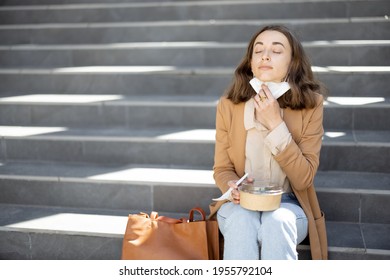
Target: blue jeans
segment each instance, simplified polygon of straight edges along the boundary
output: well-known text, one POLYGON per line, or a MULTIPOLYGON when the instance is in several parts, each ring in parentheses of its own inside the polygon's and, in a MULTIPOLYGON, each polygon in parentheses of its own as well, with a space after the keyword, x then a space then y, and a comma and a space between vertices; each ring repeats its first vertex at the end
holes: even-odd
POLYGON ((298 244, 304 240, 308 232, 308 226, 307 217, 293 194, 283 194, 280 208, 273 211, 263 211, 265 212, 247 210, 236 204, 229 202, 222 205, 217 214, 217 218, 220 230, 224 237, 224 259, 259 260, 261 247, 261 259, 266 260, 283 260, 290 259, 294 260, 298 259, 298 254, 296 248, 298 244))

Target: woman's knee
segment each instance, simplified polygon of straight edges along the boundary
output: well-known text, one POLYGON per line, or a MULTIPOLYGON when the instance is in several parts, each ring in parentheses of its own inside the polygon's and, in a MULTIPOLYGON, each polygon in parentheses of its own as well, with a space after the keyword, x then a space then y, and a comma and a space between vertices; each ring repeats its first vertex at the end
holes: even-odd
POLYGON ((290 222, 294 222, 296 219, 296 217, 294 213, 288 209, 284 208, 279 208, 275 210, 267 212, 263 212, 262 219, 261 217, 262 224, 272 223, 273 224, 281 224, 290 222))
POLYGON ((296 205, 289 205, 284 205, 276 210, 271 212, 264 212, 261 219, 261 224, 262 232, 272 233, 274 235, 278 235, 278 234, 286 236, 286 233, 295 243, 299 243, 303 237, 307 235, 307 228, 303 228, 300 221, 307 220, 307 219, 303 211, 300 207, 296 205))
POLYGON ((283 234, 288 232, 295 240, 297 236, 296 221, 296 217, 293 212, 284 208, 280 208, 276 210, 269 212, 264 212, 261 219, 261 225, 262 231, 272 235, 283 234))
POLYGON ((217 215, 217 219, 222 233, 233 230, 241 231, 246 229, 249 230, 256 230, 260 225, 260 216, 259 212, 247 210, 238 205, 231 203, 225 203, 218 211, 217 215))

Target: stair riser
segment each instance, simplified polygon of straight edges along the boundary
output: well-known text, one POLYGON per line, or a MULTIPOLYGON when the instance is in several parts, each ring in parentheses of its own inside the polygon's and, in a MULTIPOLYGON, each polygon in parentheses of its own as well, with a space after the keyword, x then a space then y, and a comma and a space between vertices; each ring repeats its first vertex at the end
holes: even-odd
POLYGON ((26 260, 30 259, 37 260, 106 260, 110 259, 115 260, 119 260, 121 256, 122 237, 115 237, 93 236, 74 234, 60 233, 28 232, 0 230, 0 259, 5 259, 26 260))
MULTIPOLYGON (((153 193, 153 189, 158 188, 151 185, 121 184, 116 184, 107 182, 97 183, 73 182, 46 180, 0 180, 1 184, 0 188, 2 193, 1 199, 1 203, 35 205, 43 205, 47 206, 85 208, 94 208, 110 210, 133 210, 135 209, 151 211, 154 204, 153 193)), ((178 211, 181 208, 177 207, 178 211)), ((163 211, 164 209, 158 210, 163 211)))
MULTIPOLYGON (((149 95, 157 95, 164 96, 169 95, 186 96, 190 95, 220 97, 229 85, 233 76, 233 70, 216 73, 198 70, 182 70, 175 73, 168 70, 164 73, 150 73, 146 74, 140 73, 129 74, 117 73, 106 74, 108 73, 95 74, 79 72, 84 69, 75 69, 80 73, 30 74, 0 74, 0 96, 7 96, 37 94, 89 94, 96 95, 100 94, 132 96, 149 95)), ((390 90, 387 83, 390 73, 383 72, 377 73, 357 73, 343 72, 339 73, 331 72, 325 73, 315 73, 318 79, 322 81, 329 91, 329 96, 364 97, 390 97, 390 90)), ((158 69, 149 69, 153 72, 158 72, 158 69)), ((96 68, 87 71, 100 70, 96 68)), ((53 69, 59 71, 68 69, 53 69)))
MULTIPOLYGON (((98 27, 94 28, 90 27, 68 28, 52 28, 0 29, 0 45, 19 44, 70 44, 130 42, 182 41, 208 41, 231 42, 247 42, 254 33, 258 31, 261 27, 271 23, 266 21, 246 24, 221 25, 210 23, 203 25, 191 25, 179 24, 172 26, 166 26, 160 25, 152 26, 146 25, 134 26, 98 27)), ((346 22, 344 23, 333 22, 321 23, 304 23, 292 25, 286 22, 281 22, 294 30, 300 37, 301 41, 322 40, 380 40, 390 37, 390 30, 388 22, 346 22)), ((274 24, 279 22, 271 22, 274 24)))
POLYGON ((112 210, 144 211, 148 212, 153 211, 179 213, 187 213, 192 207, 199 206, 207 211, 212 198, 220 196, 220 192, 216 186, 189 186, 184 184, 179 186, 175 186, 154 184, 146 185, 105 183, 63 182, 43 180, 36 180, 0 179, 0 189, 3 194, 0 199, 0 203, 49 206, 61 207, 88 208, 112 210), (175 200, 174 205, 172 201, 173 196, 175 200))
MULTIPOLYGON (((53 5, 53 0, 0 0, 0 4, 4 6, 15 6, 38 5, 53 5)), ((55 3, 56 5, 83 4, 93 4, 100 3, 107 4, 107 0, 56 0, 55 3)), ((127 2, 136 3, 153 2, 154 4, 157 0, 111 0, 110 3, 129 3, 127 2)), ((182 0, 161 0, 158 2, 179 2, 184 1, 182 0)), ((210 1, 208 0, 197 0, 200 1, 210 1)), ((190 1, 192 0, 183 0, 185 1, 190 1)))
MULTIPOLYGON (((55 141, 46 141, 30 139, 2 139, 1 160, 27 160, 48 161, 96 163, 103 164, 170 164, 180 166, 193 166, 211 169, 213 164, 214 148, 214 143, 178 142, 174 141, 164 142, 146 142, 141 139, 137 142, 123 141, 119 142, 107 141, 63 141, 59 140, 55 141)), ((377 145, 334 145, 326 143, 322 146, 320 170, 339 170, 373 172, 388 172, 390 165, 390 147, 377 145)))
MULTIPOLYGON (((223 47, 207 48, 198 47, 194 48, 141 48, 137 49, 107 49, 99 50, 95 49, 77 50, 0 50, 0 64, 3 67, 45 67, 49 68, 56 67, 103 66, 104 65, 123 66, 133 65, 137 66, 142 65, 156 66, 157 65, 166 65, 184 67, 226 67, 233 68, 239 63, 245 52, 245 47, 235 47, 227 48, 223 47)), ((385 66, 390 64, 390 46, 358 46, 347 47, 327 46, 325 47, 306 47, 306 51, 311 59, 313 65, 320 66, 385 66)))
MULTIPOLYGON (((324 186, 325 192, 318 191, 318 197, 321 208, 324 212, 328 221, 342 221, 356 223, 371 223, 390 224, 390 218, 388 214, 390 210, 390 194, 374 193, 356 193, 353 189, 350 193, 334 192, 326 190, 326 186, 324 186)), ((341 189, 344 186, 340 186, 341 189)))
MULTIPOLYGON (((118 184, 107 182, 85 183, 87 182, 44 180, 0 179, 0 190, 2 194, 0 203, 45 206, 115 210, 142 211, 148 212, 153 211, 179 213, 187 213, 192 207, 199 206, 208 211, 212 198, 220 196, 220 191, 216 186, 210 185, 201 186, 179 185, 181 186, 152 184, 139 185, 135 184, 118 184), (175 200, 174 205, 172 201, 173 196, 175 200)), ((342 191, 343 186, 331 189, 316 183, 318 198, 322 209, 326 214, 326 219, 330 221, 360 223, 370 223, 389 224, 390 194, 370 192, 342 191), (381 205, 381 207, 372 207, 375 205, 381 205)))
MULTIPOLYGON (((216 112, 215 105, 174 107, 168 106, 117 106, 83 105, 78 106, 62 105, 12 105, 0 104, 0 125, 13 126, 42 126, 65 127, 76 127, 81 128, 89 126, 106 128, 113 127, 123 127, 124 130, 131 129, 139 129, 147 127, 172 127, 176 126, 183 130, 204 128, 209 129, 215 129, 215 116, 216 112)), ((387 119, 390 113, 390 106, 384 107, 369 106, 367 107, 335 107, 326 105, 324 111, 324 128, 328 131, 353 130, 351 129, 364 130, 390 130, 390 123, 377 121, 387 119)))
MULTIPOLYGON (((136 95, 171 95, 184 96, 188 95, 213 96, 217 99, 223 92, 230 83, 233 74, 216 74, 212 73, 204 74, 190 74, 191 70, 175 73, 169 73, 169 69, 167 72, 162 74, 154 73, 144 74, 140 73, 134 74, 128 74, 118 73, 108 74, 104 73, 100 74, 81 73, 75 74, 57 74, 53 75, 47 74, 0 74, 0 95, 6 96, 10 94, 15 95, 14 93, 25 94, 59 93, 78 94, 109 94, 129 96, 136 95)), ((160 71, 151 69, 152 73, 160 71)))
POLYGON ((46 23, 56 22, 57 23, 67 22, 71 23, 76 22, 106 22, 129 21, 153 21, 192 20, 213 20, 228 19, 247 20, 252 19, 257 20, 259 19, 294 18, 298 19, 305 18, 309 13, 311 18, 340 18, 365 16, 367 17, 382 16, 389 13, 390 8, 383 10, 383 7, 388 6, 386 1, 379 1, 373 5, 369 2, 346 3, 342 1, 340 2, 309 2, 287 3, 258 3, 254 4, 236 3, 228 5, 222 5, 218 4, 210 5, 178 5, 174 7, 170 6, 140 7, 136 8, 132 7, 123 7, 104 9, 52 9, 32 10, 0 11, 0 24, 46 23))
POLYGON ((382 121, 377 120, 384 120, 388 118, 390 111, 390 107, 378 107, 372 106, 370 107, 357 107, 341 108, 333 107, 325 108, 324 115, 324 119, 323 123, 325 129, 330 130, 374 130, 389 130, 390 128, 389 123, 382 121))
POLYGON ((382 172, 387 173, 390 169, 390 146, 381 146, 356 144, 356 146, 332 145, 324 145, 321 150, 320 166, 319 170, 340 170, 351 171, 374 172, 382 172))
POLYGON ((6 151, 7 159, 12 160, 38 160, 83 162, 90 163, 113 164, 129 164, 133 163, 142 164, 168 164, 186 166, 202 166, 208 168, 212 167, 214 148, 214 144, 187 142, 189 143, 171 142, 163 142, 155 143, 141 140, 136 142, 123 141, 119 142, 107 141, 102 142, 100 141, 58 141, 22 140, 13 139, 11 140, 5 140, 6 151))
POLYGON ((79 127, 92 126, 107 127, 120 126, 124 129, 135 128, 174 126, 189 128, 215 128, 215 108, 207 106, 203 107, 171 107, 159 106, 155 107, 141 106, 84 106, 80 107, 76 106, 38 106, 0 105, 1 110, 0 113, 1 119, 0 123, 6 125, 31 125, 66 126, 79 127))

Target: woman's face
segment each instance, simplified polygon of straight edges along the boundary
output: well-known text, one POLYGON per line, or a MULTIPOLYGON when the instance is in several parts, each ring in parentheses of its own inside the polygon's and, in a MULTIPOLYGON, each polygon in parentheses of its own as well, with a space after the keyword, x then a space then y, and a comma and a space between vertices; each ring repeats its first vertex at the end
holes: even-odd
POLYGON ((283 82, 288 72, 292 52, 291 47, 285 35, 277 31, 267 30, 258 35, 254 43, 251 64, 251 68, 253 75, 263 82, 283 82))

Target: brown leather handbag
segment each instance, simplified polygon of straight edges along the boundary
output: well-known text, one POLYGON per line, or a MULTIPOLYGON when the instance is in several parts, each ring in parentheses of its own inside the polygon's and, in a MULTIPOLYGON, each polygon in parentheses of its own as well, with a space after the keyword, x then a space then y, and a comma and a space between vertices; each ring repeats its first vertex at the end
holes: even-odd
POLYGON ((197 207, 190 210, 188 219, 176 219, 164 216, 158 216, 158 212, 152 212, 150 216, 144 213, 134 214, 129 214, 126 230, 123 241, 121 260, 128 260, 216 260, 220 259, 219 244, 219 231, 217 221, 213 220, 206 220, 205 212, 201 208, 197 207), (201 216, 201 220, 194 220, 194 212, 198 212, 201 216))

